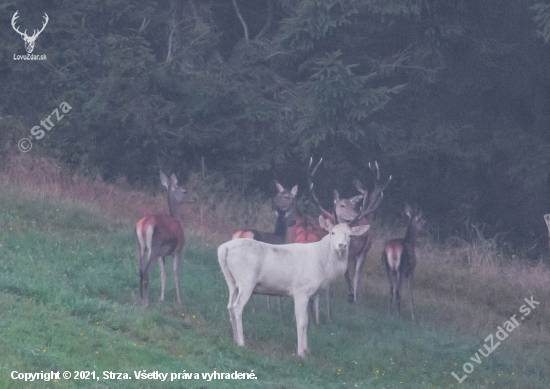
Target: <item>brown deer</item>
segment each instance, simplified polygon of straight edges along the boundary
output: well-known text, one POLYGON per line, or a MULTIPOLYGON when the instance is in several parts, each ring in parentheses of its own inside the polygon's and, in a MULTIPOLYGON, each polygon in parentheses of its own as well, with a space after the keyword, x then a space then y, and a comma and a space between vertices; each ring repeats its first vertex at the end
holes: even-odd
MULTIPOLYGON (((248 238, 267 243, 280 245, 286 243, 287 233, 289 227, 296 224, 294 214, 292 209, 298 189, 297 185, 293 187, 290 191, 286 189, 279 183, 275 180, 275 185, 278 193, 272 201, 272 207, 277 216, 274 232, 262 232, 255 230, 240 230, 234 233, 231 239, 248 238)), ((282 310, 282 304, 280 296, 279 299, 279 310, 282 310)), ((255 311, 255 303, 252 296, 252 301, 253 311, 255 311)), ((270 298, 268 295, 268 308, 270 308, 270 298)))
POLYGON ((408 279, 409 297, 411 307, 412 321, 415 322, 413 302, 414 272, 416 261, 415 247, 419 232, 427 222, 422 216, 422 211, 419 209, 412 210, 410 206, 406 204, 405 211, 409 219, 405 236, 404 238, 391 240, 386 244, 382 255, 382 261, 385 266, 389 285, 389 296, 388 315, 391 314, 393 295, 393 286, 392 275, 396 277, 397 286, 395 294, 397 306, 398 316, 400 315, 400 311, 401 289, 404 277, 408 279))
MULTIPOLYGON (((312 180, 318 168, 322 161, 322 158, 317 164, 314 169, 310 169, 312 164, 310 160, 309 185, 312 198, 324 216, 329 218, 335 223, 344 223, 362 225, 370 224, 369 216, 380 206, 383 198, 383 192, 389 184, 392 178, 391 175, 385 183, 381 181, 379 166, 376 161, 374 165, 374 168, 370 167, 376 171, 374 190, 370 193, 359 180, 354 180, 354 184, 358 191, 363 194, 347 199, 341 199, 338 191, 334 190, 334 213, 332 214, 322 207, 314 191, 314 186, 312 180), (362 199, 362 206, 359 213, 355 210, 356 206, 362 199)), ((353 236, 351 240, 348 258, 348 267, 344 275, 348 288, 348 301, 351 303, 356 302, 358 297, 358 287, 360 282, 361 272, 366 259, 367 254, 372 245, 372 230, 368 229, 364 234, 357 236, 353 236), (352 283, 350 276, 351 270, 354 270, 354 278, 352 283)), ((331 288, 329 287, 327 294, 327 302, 329 321, 331 317, 331 288)))
POLYGON ((185 188, 178 186, 177 177, 173 173, 169 179, 161 170, 160 175, 160 181, 167 189, 167 198, 170 215, 158 214, 145 216, 137 222, 135 228, 138 248, 140 289, 140 298, 144 306, 149 305, 148 292, 148 283, 151 271, 158 259, 161 273, 161 294, 160 301, 164 301, 166 276, 165 267, 165 257, 173 255, 174 282, 177 294, 177 301, 181 305, 180 280, 179 268, 182 248, 185 242, 182 224, 176 219, 177 207, 181 204, 196 202, 196 198, 186 192, 185 188), (148 251, 147 261, 144 267, 144 260, 145 250, 148 251))

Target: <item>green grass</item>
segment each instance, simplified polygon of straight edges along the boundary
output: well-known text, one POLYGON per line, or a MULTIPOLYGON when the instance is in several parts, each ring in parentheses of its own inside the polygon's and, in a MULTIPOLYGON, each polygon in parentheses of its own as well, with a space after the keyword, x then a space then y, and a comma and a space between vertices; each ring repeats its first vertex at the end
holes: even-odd
MULTIPOLYGON (((305 360, 296 357, 296 328, 292 321, 293 309, 290 299, 283 300, 283 314, 265 308, 265 297, 256 297, 257 315, 245 308, 244 324, 247 349, 233 345, 227 310, 227 287, 217 262, 215 247, 205 244, 200 237, 190 236, 184 249, 181 282, 184 306, 176 305, 170 259, 167 264, 166 302, 159 303, 160 287, 158 267, 152 273, 150 288, 150 310, 139 306, 136 250, 132 227, 100 214, 97 208, 73 200, 30 195, 4 186, 0 188, 0 388, 85 387, 108 388, 190 387, 327 388, 357 387, 374 388, 549 388, 548 350, 521 344, 514 340, 514 331, 491 356, 487 356, 460 386, 451 375, 452 370, 462 377, 462 365, 470 360, 487 335, 496 331, 494 326, 468 334, 446 329, 431 319, 429 312, 439 307, 422 305, 422 289, 417 297, 420 325, 411 325, 406 308, 404 319, 386 317, 385 280, 371 274, 367 282, 372 283, 359 305, 348 305, 341 281, 335 291, 334 320, 307 331, 312 355, 305 360), (27 382, 10 379, 11 372, 51 371, 93 371, 102 378, 103 371, 128 373, 132 380, 68 380, 27 382), (220 380, 208 382, 201 379, 173 382, 134 379, 134 370, 168 373, 254 372, 258 380, 220 380)), ((440 306, 450 309, 458 303, 444 296, 440 306)), ((478 308, 464 300, 462 310, 478 308)), ((526 324, 518 332, 531 328, 526 324)))

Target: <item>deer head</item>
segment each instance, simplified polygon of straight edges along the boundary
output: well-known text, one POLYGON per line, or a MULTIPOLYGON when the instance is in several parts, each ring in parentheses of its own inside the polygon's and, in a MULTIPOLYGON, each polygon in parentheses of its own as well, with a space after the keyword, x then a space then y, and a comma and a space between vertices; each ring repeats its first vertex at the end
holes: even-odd
POLYGON ((379 167, 376 161, 373 168, 369 163, 370 168, 376 171, 375 184, 374 190, 370 193, 358 179, 354 180, 354 184, 358 191, 363 194, 347 199, 341 199, 338 191, 334 190, 334 213, 330 213, 322 207, 314 191, 314 186, 312 180, 316 172, 322 161, 322 157, 312 170, 313 162, 311 157, 309 167, 308 181, 311 195, 315 203, 322 213, 334 223, 347 223, 351 226, 355 225, 359 220, 376 210, 381 203, 383 196, 383 192, 386 188, 391 180, 391 175, 385 183, 381 181, 379 167), (356 205, 362 200, 362 205, 359 213, 355 209, 356 205))
POLYGON ((24 32, 20 32, 15 23, 16 19, 19 18, 17 10, 16 13, 13 15, 11 23, 14 30, 19 33, 25 42, 25 48, 28 54, 33 52, 35 41, 40 33, 43 31, 48 22, 49 18, 47 14, 44 15, 45 20, 42 27, 39 31, 34 30, 33 35, 29 37, 26 33, 26 29, 24 32))

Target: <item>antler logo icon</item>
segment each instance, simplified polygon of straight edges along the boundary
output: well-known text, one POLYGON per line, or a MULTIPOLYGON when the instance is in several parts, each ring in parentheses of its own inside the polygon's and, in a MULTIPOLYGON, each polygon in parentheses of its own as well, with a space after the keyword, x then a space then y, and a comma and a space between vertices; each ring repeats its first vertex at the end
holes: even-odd
POLYGON ((19 33, 25 42, 25 47, 26 51, 30 54, 33 52, 35 41, 40 33, 43 31, 47 24, 49 19, 48 15, 45 12, 45 21, 42 27, 39 31, 34 30, 33 35, 29 37, 26 33, 27 29, 23 33, 19 31, 16 25, 16 19, 19 18, 17 10, 16 13, 13 15, 11 23, 14 30, 19 33))

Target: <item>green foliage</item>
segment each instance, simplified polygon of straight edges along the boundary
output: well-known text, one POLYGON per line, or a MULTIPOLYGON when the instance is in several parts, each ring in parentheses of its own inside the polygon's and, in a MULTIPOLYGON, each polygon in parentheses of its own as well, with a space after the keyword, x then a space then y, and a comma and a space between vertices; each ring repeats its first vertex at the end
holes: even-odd
POLYGON ((339 57, 343 54, 339 51, 327 55, 323 58, 315 59, 312 68, 314 72, 306 83, 301 84, 301 95, 302 99, 298 108, 299 116, 297 128, 301 133, 301 145, 311 152, 317 148, 321 142, 325 141, 330 137, 342 137, 353 143, 358 141, 365 135, 364 122, 375 110, 380 108, 389 100, 389 96, 399 92, 403 86, 398 86, 393 88, 383 87, 373 88, 369 86, 377 76, 374 72, 363 76, 357 75, 352 71, 359 65, 345 65, 339 57))
POLYGON ((331 0, 327 1, 319 0, 308 0, 300 2, 295 15, 284 20, 281 30, 279 38, 282 43, 294 48, 298 48, 306 50, 312 49, 316 43, 336 33, 341 27, 352 23, 353 17, 359 13, 358 6, 361 1, 355 0, 331 0))
MULTIPOLYGON (((82 171, 99 172, 107 179, 124 176, 133 184, 156 184, 158 164, 180 173, 205 168, 220 175, 248 194, 260 188, 267 191, 274 176, 304 186, 306 161, 311 154, 324 156, 336 182, 330 185, 352 189, 344 177, 364 174, 368 161, 380 160, 396 178, 385 203, 397 213, 405 200, 430 200, 422 207, 444 226, 449 212, 458 216, 445 231, 449 234, 466 220, 495 221, 506 219, 500 227, 529 246, 545 236, 544 225, 535 220, 548 211, 548 137, 550 74, 548 70, 549 6, 544 1, 520 2, 513 0, 464 1, 420 0, 326 0, 238 2, 251 37, 245 43, 241 26, 231 2, 219 0, 158 2, 122 0, 75 2, 55 0, 47 4, 50 22, 37 41, 35 52, 47 54, 48 61, 17 61, 12 56, 25 52, 22 39, 9 27, 0 31, 0 92, 0 142, 14 145, 64 100, 74 108, 44 139, 33 143, 33 151, 47 153, 82 171), (535 191, 528 206, 517 200, 527 189, 535 191), (501 183, 510 179, 516 186, 503 191, 501 183), (434 192, 434 182, 446 184, 434 192), (515 203, 513 212, 502 212, 515 203), (484 198, 497 199, 486 204, 484 198)), ((26 2, 6 1, 0 7, 0 16, 7 21, 19 9, 21 26, 30 30, 41 23, 44 2, 32 0, 26 2)))

